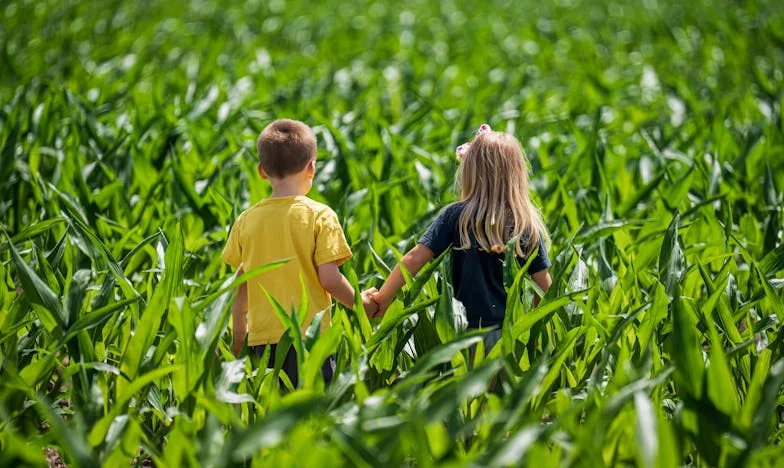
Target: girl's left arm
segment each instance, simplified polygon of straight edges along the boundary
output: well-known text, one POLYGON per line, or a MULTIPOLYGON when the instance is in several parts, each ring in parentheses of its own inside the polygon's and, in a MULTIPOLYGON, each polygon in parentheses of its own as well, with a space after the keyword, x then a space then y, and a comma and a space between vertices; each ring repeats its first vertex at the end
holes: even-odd
MULTIPOLYGON (((544 269, 532 274, 531 278, 539 287, 542 291, 546 293, 549 289, 552 283, 552 280, 548 270, 544 269)), ((534 298, 534 307, 538 306, 541 298, 538 294, 534 298)))
MULTIPOLYGON (((405 280, 398 264, 393 270, 379 291, 372 297, 379 305, 378 314, 383 315, 393 300, 398 291, 405 285, 405 280)), ((418 244, 402 258, 400 262, 405 268, 409 275, 413 278, 426 263, 434 257, 434 253, 430 248, 423 244, 418 244)))

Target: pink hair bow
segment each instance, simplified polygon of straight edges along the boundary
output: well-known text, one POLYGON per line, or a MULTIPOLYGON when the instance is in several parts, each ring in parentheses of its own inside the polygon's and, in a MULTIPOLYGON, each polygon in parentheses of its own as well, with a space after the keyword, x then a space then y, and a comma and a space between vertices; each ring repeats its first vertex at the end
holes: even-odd
MULTIPOLYGON (((455 152, 457 157, 462 160, 463 158, 470 148, 471 142, 467 142, 457 147, 455 152)), ((477 131, 476 134, 477 137, 482 134, 488 133, 492 130, 488 124, 482 124, 477 131)))

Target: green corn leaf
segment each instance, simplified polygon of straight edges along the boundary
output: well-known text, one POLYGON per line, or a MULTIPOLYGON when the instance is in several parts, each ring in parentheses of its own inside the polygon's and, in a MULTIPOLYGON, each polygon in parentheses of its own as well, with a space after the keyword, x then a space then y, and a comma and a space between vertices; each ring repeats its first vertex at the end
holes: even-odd
POLYGON ((511 355, 513 352, 514 341, 519 338, 521 334, 514 334, 512 329, 516 319, 526 316, 526 307, 522 300, 524 278, 532 261, 535 259, 539 252, 537 247, 529 256, 525 264, 517 270, 511 285, 507 290, 507 299, 504 319, 501 326, 502 337, 501 346, 505 354, 511 355))
POLYGON ((88 439, 90 446, 95 447, 103 442, 111 425, 115 418, 124 412, 125 406, 133 395, 137 393, 147 386, 164 376, 178 371, 183 366, 179 365, 173 365, 152 370, 137 378, 128 384, 124 391, 114 402, 112 409, 99 420, 93 427, 89 434, 88 439))
POLYGON ((771 349, 764 349, 759 353, 750 380, 745 400, 741 409, 740 421, 740 425, 747 434, 754 430, 753 424, 756 412, 763 398, 764 386, 770 372, 771 366, 771 362, 773 355, 771 349))
POLYGON ((649 309, 645 313, 645 315, 637 331, 637 336, 642 350, 647 349, 650 345, 656 329, 667 317, 668 313, 668 304, 669 300, 663 284, 656 282, 653 303, 649 309))
MULTIPOLYGON (((288 315, 278 301, 274 297, 270 295, 268 291, 262 287, 263 290, 268 300, 286 329, 285 335, 289 337, 297 355, 298 371, 301 375, 302 369, 302 362, 305 357, 305 350, 302 335, 296 315, 295 309, 291 316, 288 315)), ((278 352, 281 353, 281 341, 278 344, 278 352)), ((276 356, 276 370, 279 370, 278 362, 276 356)), ((302 381, 300 374, 300 383, 302 381)))
POLYGON ((236 439, 231 441, 224 450, 236 463, 246 460, 258 453, 265 448, 273 447, 287 439, 289 434, 296 425, 309 416, 317 414, 324 410, 324 402, 322 398, 311 397, 306 399, 298 400, 289 400, 288 404, 269 414, 263 419, 240 433, 236 439))
MULTIPOLYGON (((178 295, 182 287, 183 268, 185 260, 184 242, 180 225, 177 223, 165 254, 165 269, 162 277, 151 298, 143 312, 123 355, 121 369, 131 380, 135 379, 139 371, 142 360, 155 339, 155 335, 174 297, 178 295)), ((118 399, 128 398, 128 383, 121 380, 118 384, 118 399)))
MULTIPOLYGON (((198 379, 202 374, 207 356, 201 354, 197 341, 201 334, 197 335, 196 318, 194 312, 187 302, 178 298, 173 300, 166 318, 176 334, 178 343, 177 349, 176 362, 183 365, 182 369, 175 375, 173 387, 179 398, 184 399, 193 389, 198 379)), ((158 345, 156 351, 163 348, 163 339, 158 345)))
POLYGON ((546 375, 542 380, 541 387, 541 391, 538 396, 534 401, 533 406, 537 407, 541 404, 548 393, 548 389, 554 384, 557 378, 561 375, 564 370, 564 364, 573 351, 576 344, 576 340, 586 332, 586 328, 578 328, 570 331, 564 338, 562 343, 559 343, 559 351, 546 375))
POLYGON ((437 305, 436 304, 434 319, 437 332, 442 343, 449 342, 456 336, 457 328, 452 305, 452 298, 451 289, 446 278, 446 273, 443 267, 441 271, 441 283, 440 292, 437 305))
POLYGON ((119 368, 103 362, 79 362, 71 365, 60 374, 65 378, 71 377, 84 369, 96 370, 100 372, 121 376, 122 374, 119 368))
POLYGON ((711 346, 709 354, 709 364, 707 372, 707 392, 708 396, 715 406, 729 416, 733 417, 739 412, 740 406, 738 399, 738 391, 728 363, 721 338, 716 330, 711 314, 704 314, 704 320, 707 325, 708 329, 711 346))
POLYGON ((372 332, 370 323, 362 303, 361 292, 358 285, 358 277, 352 265, 351 260, 342 266, 346 279, 348 280, 354 291, 354 308, 348 313, 351 313, 358 324, 363 342, 366 342, 369 338, 372 332))
POLYGON ((700 273, 710 294, 709 299, 703 303, 702 310, 703 315, 716 311, 723 329, 730 339, 732 343, 736 344, 742 342, 742 337, 736 325, 726 297, 725 289, 729 279, 729 274, 722 275, 718 285, 714 284, 709 274, 703 265, 698 265, 700 273))
MULTIPOLYGON (((228 465, 230 460, 223 457, 222 450, 225 445, 226 439, 224 428, 227 423, 214 414, 208 415, 203 429, 198 439, 198 443, 196 449, 195 459, 203 466, 209 466, 218 468, 228 465)), ((186 443, 191 441, 193 437, 189 437, 186 443)))
POLYGON ((414 349, 417 357, 424 355, 442 344, 432 317, 428 311, 423 311, 417 314, 417 322, 412 336, 414 344, 414 349))
POLYGON ((732 203, 722 203, 725 209, 724 218, 724 238, 725 248, 727 247, 732 237, 732 230, 734 222, 733 223, 732 207, 732 203))
POLYGON ((680 287, 676 282, 673 291, 674 296, 672 304, 673 329, 672 334, 672 359, 675 364, 675 372, 676 382, 680 384, 685 394, 694 399, 699 400, 703 393, 703 377, 705 370, 705 365, 702 354, 702 348, 695 331, 695 322, 692 315, 686 308, 680 295, 680 287))
POLYGON ((369 353, 371 353, 383 342, 389 338, 393 331, 397 329, 407 318, 437 303, 439 299, 437 298, 415 304, 415 305, 404 310, 402 302, 397 301, 393 302, 385 313, 379 326, 369 339, 366 345, 369 353))
POLYGON ((756 448, 764 446, 768 441, 769 429, 773 420, 779 421, 780 416, 776 415, 778 405, 780 402, 781 389, 784 384, 784 359, 781 359, 770 367, 770 371, 761 390, 761 397, 753 415, 750 448, 756 448))
MULTIPOLYGON (((3 325, 6 318, 7 310, 9 306, 13 301, 11 292, 8 288, 4 287, 0 287, 0 329, 3 329, 3 325)), ((6 271, 5 267, 1 261, 0 263, 0 278, 6 278, 6 271)))
MULTIPOLYGON (((511 337, 516 338, 528 331, 538 322, 544 320, 556 312, 560 308, 589 292, 590 288, 585 290, 577 291, 560 297, 551 299, 546 301, 542 301, 539 306, 524 316, 513 325, 511 337)), ((494 354, 491 351, 491 356, 494 354)))
MULTIPOLYGON (((512 237, 507 244, 503 269, 503 275, 504 285, 507 289, 511 286, 518 274, 521 268, 517 260, 516 251, 516 247, 519 241, 519 237, 512 237)), ((533 253, 530 257, 534 257, 533 253)))
POLYGON ((22 258, 9 238, 8 242, 9 250, 15 266, 17 274, 22 284, 22 289, 24 293, 30 300, 33 304, 37 305, 36 310, 43 324, 51 332, 58 328, 63 331, 67 326, 68 322, 60 300, 52 290, 27 264, 22 258))
POLYGON ((195 191, 186 174, 182 166, 178 161, 171 165, 174 176, 173 178, 189 203, 192 210, 203 218, 208 225, 213 225, 217 224, 217 220, 212 212, 195 191))
POLYGON ((116 278, 120 287, 127 298, 136 297, 140 296, 124 273, 122 268, 115 260, 106 245, 84 221, 84 215, 80 213, 78 208, 72 202, 69 197, 58 190, 49 183, 49 188, 56 193, 61 200, 65 202, 61 206, 68 217, 69 224, 72 229, 73 238, 77 239, 78 243, 94 261, 99 260, 105 264, 116 278))
POLYGON ((308 326, 305 333, 304 338, 304 343, 305 349, 310 351, 317 340, 320 336, 321 332, 321 327, 322 321, 327 310, 322 310, 314 315, 312 322, 308 326))
POLYGON ((637 418, 635 433, 638 449, 638 466, 653 467, 658 451, 658 422, 650 399, 644 392, 636 392, 634 396, 634 406, 637 418))
POLYGON ((83 269, 74 273, 68 286, 64 307, 64 312, 67 318, 67 322, 69 325, 77 322, 81 317, 82 306, 85 296, 87 287, 91 279, 92 271, 83 269))
POLYGON ((119 265, 123 266, 127 265, 130 260, 140 251, 157 240, 162 240, 163 237, 160 231, 158 231, 146 237, 132 248, 124 257, 120 260, 119 265))
POLYGON ((60 446, 64 449, 72 463, 77 466, 86 467, 99 465, 99 461, 95 454, 91 451, 85 440, 81 437, 84 433, 84 424, 77 414, 75 418, 77 422, 75 430, 67 425, 63 419, 52 410, 51 405, 39 396, 36 396, 36 408, 41 417, 51 426, 53 437, 58 441, 60 446))
POLYGON ((618 209, 618 213, 619 217, 624 218, 656 189, 661 183, 663 181, 666 174, 665 172, 661 172, 636 193, 625 203, 618 209))
POLYGON ((130 299, 126 299, 92 311, 84 315, 69 327, 66 333, 60 340, 60 345, 66 343, 80 332, 88 330, 100 325, 111 318, 119 311, 138 301, 137 297, 130 299))
MULTIPOLYGON (((272 270, 289 262, 292 259, 283 259, 265 264, 246 272, 238 276, 231 276, 223 282, 218 290, 210 294, 199 300, 194 302, 193 306, 196 310, 201 311, 208 307, 219 299, 226 296, 227 292, 229 293, 237 288, 241 284, 250 280, 262 273, 272 270)), ((207 313, 208 317, 213 314, 207 313)), ((210 320, 211 323, 216 320, 210 320)))
POLYGON ((41 384, 49 380, 54 372, 57 362, 54 354, 48 354, 31 363, 26 366, 19 372, 19 376, 29 389, 31 391, 37 388, 41 384))
POLYGON ((518 386, 510 396, 508 407, 510 411, 509 415, 505 420, 501 420, 499 425, 505 431, 510 431, 521 424, 526 416, 532 409, 530 404, 541 392, 541 385, 543 380, 547 374, 551 361, 547 359, 540 359, 538 364, 533 368, 524 374, 524 377, 518 382, 518 386))
POLYGON ((316 340, 302 366, 303 388, 308 389, 319 389, 319 382, 323 382, 320 377, 322 366, 336 348, 342 334, 342 328, 339 326, 333 326, 326 331, 321 337, 316 340))
MULTIPOLYGON (((5 141, 1 152, 0 153, 0 174, 9 175, 14 171, 14 165, 16 160, 17 142, 20 132, 20 127, 21 123, 17 123, 14 127, 5 141)), ((9 178, 5 176, 0 179, 0 188, 5 188, 9 182, 9 178)))
POLYGON ((492 456, 488 458, 485 466, 508 466, 516 464, 526 460, 527 453, 545 432, 545 428, 537 425, 533 425, 519 430, 510 437, 492 456))
POLYGON ((482 364, 451 384, 437 391, 428 399, 419 399, 420 407, 416 409, 423 421, 437 421, 454 413, 463 402, 480 395, 486 390, 492 379, 502 367, 502 362, 498 360, 486 361, 482 364))
POLYGON ((429 351, 428 353, 420 357, 416 362, 415 366, 407 373, 406 378, 415 378, 425 373, 435 366, 442 363, 449 362, 456 353, 480 341, 486 332, 485 330, 475 330, 464 334, 447 343, 442 344, 429 351))
MULTIPOLYGON (((91 305, 91 309, 96 310, 102 308, 109 304, 110 300, 114 298, 114 289, 117 283, 115 277, 110 274, 104 276, 99 292, 92 298, 91 305)), ((132 301, 139 301, 143 302, 141 296, 136 296, 125 300, 132 301)))
POLYGON ((305 324, 304 322, 307 318, 309 308, 308 303, 308 295, 306 286, 303 278, 300 274, 301 297, 298 307, 292 306, 292 311, 291 315, 293 328, 295 327, 298 338, 294 337, 298 353, 297 360, 299 376, 299 380, 302 381, 302 365, 306 356, 306 350, 302 333, 302 329, 305 324))
POLYGON ((172 428, 169 432, 167 439, 167 449, 161 458, 153 457, 156 466, 186 466, 197 465, 204 461, 196 458, 196 448, 193 442, 193 432, 192 423, 183 418, 176 418, 172 428))
POLYGON ((239 403, 254 403, 255 401, 253 397, 247 394, 240 394, 234 391, 233 387, 245 379, 245 366, 246 368, 245 358, 237 360, 221 363, 221 372, 215 384, 216 388, 215 397, 220 402, 236 404, 239 403))
POLYGON ((769 207, 779 206, 781 202, 771 167, 769 160, 765 165, 765 176, 762 189, 763 191, 765 201, 769 207))
POLYGON ((658 449, 656 463, 656 468, 665 468, 679 465, 682 461, 682 459, 679 445, 674 433, 672 420, 665 416, 660 409, 657 413, 656 435, 658 443, 658 449))
MULTIPOLYGON (((3 450, 0 454, 0 465, 5 466, 14 466, 14 464, 18 464, 22 466, 33 466, 42 464, 41 455, 45 450, 45 441, 36 441, 28 440, 24 437, 17 434, 16 430, 9 426, 4 427, 4 437, 5 437, 3 450)), ((4 411, 0 411, 0 418, 6 420, 8 419, 4 411)))
MULTIPOLYGON (((54 270, 48 261, 46 255, 36 255, 35 261, 37 262, 38 266, 39 275, 58 297, 59 296, 63 295, 63 286, 68 284, 70 278, 66 277, 61 280, 62 275, 58 275, 54 270)), ((66 314, 66 320, 70 319, 66 314)))
POLYGON ((665 287, 670 297, 674 297, 676 288, 682 279, 684 264, 683 255, 678 240, 678 230, 680 217, 677 211, 665 233, 659 257, 659 276, 660 280, 665 287))
MULTIPOLYGON (((278 378, 284 381, 284 383, 290 391, 294 389, 291 381, 285 373, 281 374, 281 371, 287 355, 293 343, 292 334, 287 331, 281 337, 277 344, 275 352, 275 357, 273 365, 273 369, 272 378, 274 378, 277 386, 278 378)), ((268 350, 272 349, 269 347, 265 347, 264 354, 267 355, 268 350)), ((261 360, 263 364, 265 361, 261 360)))
POLYGON ((383 274, 387 276, 391 273, 392 269, 387 264, 378 254, 371 244, 368 244, 368 250, 371 254, 377 267, 381 269, 383 274))
POLYGON ((426 282, 430 280, 432 276, 449 253, 451 249, 447 249, 438 257, 432 260, 424 267, 419 271, 417 275, 410 284, 406 280, 408 287, 403 300, 404 304, 408 305, 412 304, 415 298, 420 294, 426 282))
POLYGON ((369 363, 376 369, 381 372, 386 371, 391 371, 395 368, 396 359, 400 353, 397 348, 401 347, 399 345, 398 337, 401 333, 395 328, 392 332, 390 339, 382 342, 372 351, 374 351, 370 356, 369 363))
POLYGON ((626 230, 630 228, 638 228, 652 221, 645 218, 641 220, 604 220, 590 226, 585 227, 578 232, 574 240, 575 243, 586 244, 594 243, 599 239, 611 236, 614 232, 626 230))
POLYGON ((771 305, 771 308, 778 318, 780 323, 784 323, 784 302, 776 290, 772 286, 761 270, 757 266, 753 266, 755 272, 761 283, 767 299, 771 305))
POLYGON ((43 220, 27 227, 20 231, 9 240, 11 241, 6 240, 5 242, 0 243, 0 250, 8 249, 9 243, 19 244, 37 237, 52 230, 56 227, 66 222, 66 218, 62 217, 55 217, 49 219, 43 220))

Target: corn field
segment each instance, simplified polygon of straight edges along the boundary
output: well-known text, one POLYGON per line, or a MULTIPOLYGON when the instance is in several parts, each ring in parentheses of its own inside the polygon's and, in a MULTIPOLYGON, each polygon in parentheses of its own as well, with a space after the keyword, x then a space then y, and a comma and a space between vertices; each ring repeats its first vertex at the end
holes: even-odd
POLYGON ((0 10, 0 466, 40 466, 55 462, 75 466, 644 466, 780 466, 784 457, 784 294, 784 6, 775 0, 713 1, 617 0, 336 2, 195 0, 190 2, 5 0, 0 10), (357 290, 379 285, 446 204, 458 198, 454 151, 483 121, 520 139, 529 159, 533 194, 550 231, 553 286, 534 309, 534 283, 512 263, 504 268, 510 301, 498 346, 484 350, 481 331, 469 331, 447 281, 445 257, 432 262, 413 279, 382 319, 336 305, 329 331, 290 329, 280 342, 302 348, 299 388, 287 388, 261 356, 231 353, 231 305, 236 285, 260 270, 236 278, 219 256, 239 212, 270 194, 269 185, 258 176, 255 137, 272 119, 300 119, 312 126, 320 143, 312 198, 336 210, 355 257, 341 269, 357 290), (337 356, 336 378, 326 385, 318 369, 329 354, 337 356))

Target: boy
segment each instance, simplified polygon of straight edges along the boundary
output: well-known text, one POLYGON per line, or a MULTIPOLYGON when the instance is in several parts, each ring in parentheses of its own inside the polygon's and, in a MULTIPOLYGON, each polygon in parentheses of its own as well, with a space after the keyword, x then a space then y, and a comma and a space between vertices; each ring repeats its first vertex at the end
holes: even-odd
MULTIPOLYGON (((265 294, 265 289, 287 312, 299 306, 303 282, 308 295, 308 315, 299 318, 305 331, 316 313, 331 306, 331 296, 347 307, 354 306, 354 289, 337 268, 352 256, 336 214, 330 208, 307 197, 315 174, 316 140, 312 130, 302 122, 282 118, 269 124, 261 133, 257 141, 260 176, 269 181, 273 191, 270 196, 241 213, 231 231, 221 258, 240 273, 277 260, 289 259, 287 263, 263 273, 241 285, 232 308, 234 328, 234 354, 238 355, 246 335, 252 351, 261 357, 267 344, 271 346, 269 367, 273 367, 277 344, 285 329, 265 294)), ((294 347, 290 347, 282 369, 297 388, 297 367, 294 347)), ((362 293, 363 304, 370 315, 378 308, 371 297, 375 290, 362 293)), ((327 361, 322 368, 325 380, 331 380, 333 363, 327 361)), ((323 330, 330 325, 330 312, 325 312, 321 324, 323 330)))

